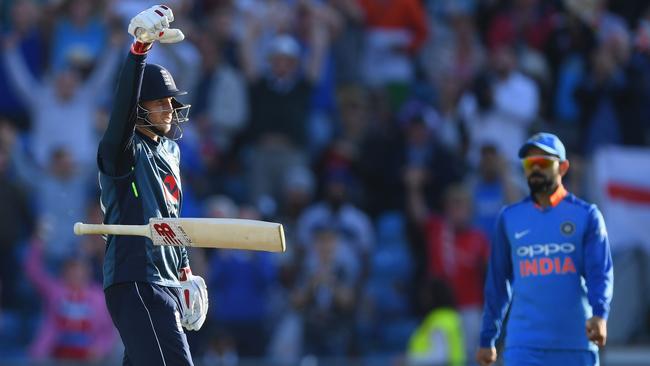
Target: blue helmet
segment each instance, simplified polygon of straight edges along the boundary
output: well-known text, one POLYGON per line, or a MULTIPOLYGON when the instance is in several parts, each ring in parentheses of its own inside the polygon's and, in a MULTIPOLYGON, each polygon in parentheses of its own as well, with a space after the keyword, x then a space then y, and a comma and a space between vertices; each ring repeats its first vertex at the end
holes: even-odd
MULTIPOLYGON (((175 97, 187 94, 187 91, 179 90, 170 72, 161 65, 153 64, 146 64, 144 70, 140 93, 139 101, 149 101, 171 97, 172 106, 174 110, 173 114, 172 125, 176 127, 173 138, 176 139, 182 137, 182 129, 179 124, 187 121, 189 112, 190 105, 186 105, 178 101, 175 97)), ((146 126, 153 127, 154 125, 148 118, 149 111, 139 104, 137 110, 137 117, 147 122, 146 126)), ((162 135, 156 128, 151 129, 155 134, 162 135)))
POLYGON ((170 97, 174 97, 187 94, 187 91, 181 90, 178 89, 172 76, 169 71, 160 65, 154 64, 146 64, 145 66, 140 93, 140 101, 150 101, 170 97))

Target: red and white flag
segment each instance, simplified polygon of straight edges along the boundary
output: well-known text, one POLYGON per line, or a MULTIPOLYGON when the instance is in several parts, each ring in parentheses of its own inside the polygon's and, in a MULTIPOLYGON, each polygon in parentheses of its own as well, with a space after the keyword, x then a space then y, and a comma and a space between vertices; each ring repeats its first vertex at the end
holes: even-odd
POLYGON ((650 252, 650 149, 610 146, 598 150, 594 157, 593 166, 596 183, 596 199, 605 219, 613 252, 623 248, 639 246, 650 252))

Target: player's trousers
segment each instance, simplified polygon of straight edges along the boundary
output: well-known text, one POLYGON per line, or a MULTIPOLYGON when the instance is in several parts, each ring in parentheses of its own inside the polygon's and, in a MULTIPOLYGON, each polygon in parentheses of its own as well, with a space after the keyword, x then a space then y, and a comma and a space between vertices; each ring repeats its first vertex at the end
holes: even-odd
POLYGON ((506 348, 504 354, 504 366, 596 366, 600 365, 597 351, 579 350, 558 350, 540 349, 516 347, 506 348))
POLYGON ((152 365, 169 366, 193 366, 187 338, 180 323, 181 303, 180 289, 142 282, 126 282, 113 285, 105 290, 105 297, 108 310, 125 346, 125 352, 123 362, 123 366, 148 366, 152 365))

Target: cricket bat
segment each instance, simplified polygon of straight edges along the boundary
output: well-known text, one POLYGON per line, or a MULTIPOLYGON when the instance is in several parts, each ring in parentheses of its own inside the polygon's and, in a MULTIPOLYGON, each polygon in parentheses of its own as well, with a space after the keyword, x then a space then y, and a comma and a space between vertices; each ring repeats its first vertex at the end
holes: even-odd
POLYGON ((186 246, 193 247, 256 250, 274 252, 284 252, 286 248, 283 226, 281 224, 257 220, 218 218, 151 218, 148 225, 116 225, 75 223, 73 232, 77 235, 99 234, 144 236, 151 239, 154 245, 186 246))

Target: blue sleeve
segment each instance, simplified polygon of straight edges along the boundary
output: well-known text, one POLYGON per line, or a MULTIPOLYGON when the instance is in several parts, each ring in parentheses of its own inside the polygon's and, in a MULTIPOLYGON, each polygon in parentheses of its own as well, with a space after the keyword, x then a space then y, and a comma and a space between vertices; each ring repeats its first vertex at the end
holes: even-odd
POLYGON ((588 224, 584 239, 584 275, 586 282, 588 300, 593 310, 593 315, 598 316, 604 319, 608 318, 613 291, 613 265, 607 232, 604 220, 602 215, 596 206, 592 205, 589 212, 588 224))
POLYGON ((108 126, 100 142, 98 152, 98 162, 100 170, 107 175, 115 177, 126 174, 131 168, 134 163, 134 152, 131 143, 135 127, 137 107, 145 64, 145 55, 137 55, 130 52, 122 67, 108 126))
POLYGON ((491 247, 485 286, 485 299, 481 333, 480 338, 480 346, 485 348, 494 347, 497 339, 501 331, 502 324, 509 304, 511 299, 511 290, 510 286, 513 278, 510 244, 505 231, 504 218, 504 211, 501 212, 498 218, 495 236, 491 247))

